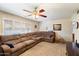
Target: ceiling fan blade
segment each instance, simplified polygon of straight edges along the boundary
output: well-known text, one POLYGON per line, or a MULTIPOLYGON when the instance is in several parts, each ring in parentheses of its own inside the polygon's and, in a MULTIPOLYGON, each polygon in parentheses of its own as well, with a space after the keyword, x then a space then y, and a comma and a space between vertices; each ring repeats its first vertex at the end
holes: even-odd
POLYGON ((46 18, 48 17, 45 15, 38 15, 46 18))
POLYGON ((31 11, 23 9, 23 11, 25 11, 31 13, 33 13, 31 11))
POLYGON ((46 10, 43 9, 39 10, 39 13, 46 12, 44 11, 46 10))
POLYGON ((32 16, 32 14, 28 15, 25 15, 25 17, 32 16))

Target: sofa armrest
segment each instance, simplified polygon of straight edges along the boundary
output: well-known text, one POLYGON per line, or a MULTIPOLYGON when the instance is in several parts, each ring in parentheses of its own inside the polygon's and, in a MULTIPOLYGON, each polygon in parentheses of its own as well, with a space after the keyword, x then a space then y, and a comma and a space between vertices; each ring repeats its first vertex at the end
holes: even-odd
POLYGON ((1 45, 1 46, 3 49, 5 55, 10 55, 11 51, 11 48, 7 45, 1 45))

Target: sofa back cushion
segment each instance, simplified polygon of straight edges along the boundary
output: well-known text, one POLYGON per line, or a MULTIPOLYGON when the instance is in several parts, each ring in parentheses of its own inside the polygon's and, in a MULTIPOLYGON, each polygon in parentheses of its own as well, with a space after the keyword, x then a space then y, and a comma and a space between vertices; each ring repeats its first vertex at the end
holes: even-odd
POLYGON ((20 42, 20 38, 24 37, 26 35, 24 34, 18 34, 16 35, 5 35, 1 36, 0 43, 4 42, 11 43, 15 44, 16 43, 20 42), (18 41, 18 39, 19 39, 19 40, 18 41))
POLYGON ((30 40, 34 38, 40 37, 47 38, 51 39, 52 36, 54 40, 55 37, 55 33, 52 31, 47 32, 45 31, 40 31, 38 32, 34 32, 25 34, 21 34, 13 35, 1 36, 0 43, 2 42, 14 44, 14 45, 21 42, 28 40, 30 40))

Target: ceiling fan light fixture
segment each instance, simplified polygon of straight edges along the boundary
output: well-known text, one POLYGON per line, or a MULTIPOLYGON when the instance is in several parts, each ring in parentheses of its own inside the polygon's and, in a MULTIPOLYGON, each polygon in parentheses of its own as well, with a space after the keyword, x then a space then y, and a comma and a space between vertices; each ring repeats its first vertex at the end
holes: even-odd
POLYGON ((39 16, 37 15, 32 15, 33 19, 37 19, 39 16))

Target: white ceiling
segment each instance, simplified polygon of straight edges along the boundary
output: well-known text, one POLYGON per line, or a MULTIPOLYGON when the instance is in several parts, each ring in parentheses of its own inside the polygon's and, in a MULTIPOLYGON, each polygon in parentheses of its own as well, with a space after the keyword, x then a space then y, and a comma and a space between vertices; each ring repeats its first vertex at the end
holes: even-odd
POLYGON ((54 3, 45 3, 43 4, 44 3, 40 4, 42 3, 38 4, 33 3, 35 4, 31 3, 19 3, 13 4, 15 3, 11 4, 13 3, 4 4, 6 3, 2 4, 0 4, 0 10, 14 14, 22 17, 31 19, 32 20, 39 21, 50 20, 59 19, 68 18, 72 17, 73 13, 79 9, 79 4, 75 3, 56 3, 58 4, 54 3), (27 15, 29 15, 29 13, 22 10, 25 9, 31 11, 35 10, 34 9, 34 7, 39 6, 39 8, 41 8, 45 9, 45 15, 47 15, 47 18, 39 17, 37 18, 39 19, 33 19, 33 17, 31 16, 28 17, 27 15))

